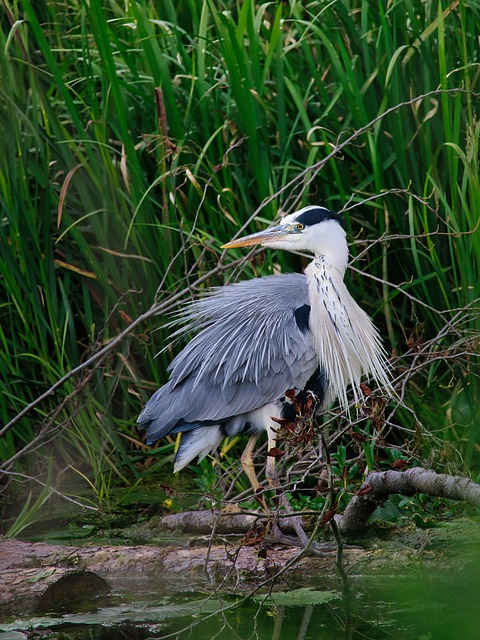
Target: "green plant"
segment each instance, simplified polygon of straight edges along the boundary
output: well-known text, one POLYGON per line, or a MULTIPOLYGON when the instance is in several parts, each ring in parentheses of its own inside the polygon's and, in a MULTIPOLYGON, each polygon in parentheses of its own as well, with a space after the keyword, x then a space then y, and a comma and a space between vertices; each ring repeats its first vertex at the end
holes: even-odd
MULTIPOLYGON (((477 44, 480 31, 480 7, 477 1, 452 5, 405 0, 385 5, 353 1, 265 4, 182 0, 160 3, 76 0, 60 13, 57 4, 2 0, 0 79, 0 379, 4 399, 0 411, 4 426, 46 393, 18 422, 0 432, 1 466, 34 475, 48 467, 53 440, 56 469, 75 467, 87 478, 91 499, 105 506, 112 479, 124 485, 148 477, 163 461, 150 466, 134 422, 144 399, 166 379, 166 368, 176 348, 162 349, 168 341, 167 314, 209 286, 284 269, 301 269, 301 257, 264 254, 226 268, 219 246, 247 223, 252 231, 271 220, 279 209, 288 210, 313 200, 346 211, 353 261, 348 284, 355 298, 375 317, 387 344, 400 357, 407 409, 399 408, 394 417, 403 428, 414 430, 415 451, 439 466, 478 470, 480 449, 478 431, 478 286, 480 267, 478 144, 479 133, 477 44), (104 348, 104 355, 49 394, 53 384, 104 348), (162 306, 132 330, 127 327, 156 301, 162 306)), ((369 469, 375 466, 373 451, 364 446, 369 469)), ((173 444, 158 449, 170 459, 173 444)))

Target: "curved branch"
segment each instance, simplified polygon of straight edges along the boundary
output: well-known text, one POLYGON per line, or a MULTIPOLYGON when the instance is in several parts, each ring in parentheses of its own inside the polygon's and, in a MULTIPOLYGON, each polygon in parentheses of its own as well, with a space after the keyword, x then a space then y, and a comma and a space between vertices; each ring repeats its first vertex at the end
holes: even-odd
POLYGON ((382 505, 392 493, 410 496, 420 493, 425 493, 432 496, 464 501, 476 507, 480 507, 480 485, 465 477, 438 474, 433 471, 418 467, 414 467, 405 471, 399 471, 373 472, 368 475, 363 485, 348 505, 343 515, 336 516, 338 527, 343 534, 358 531, 365 527, 369 518, 378 506, 382 505))

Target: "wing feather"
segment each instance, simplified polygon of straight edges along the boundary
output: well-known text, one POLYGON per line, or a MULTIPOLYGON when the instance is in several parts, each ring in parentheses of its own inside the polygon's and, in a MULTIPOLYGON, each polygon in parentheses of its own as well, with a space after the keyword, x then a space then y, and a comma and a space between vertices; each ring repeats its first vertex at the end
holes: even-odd
POLYGON ((288 388, 302 388, 319 365, 311 331, 304 326, 300 330, 295 318, 295 310, 309 304, 306 277, 300 274, 283 274, 246 281, 213 290, 204 298, 188 305, 185 327, 175 332, 175 337, 193 331, 199 332, 176 357, 169 366, 171 381, 155 393, 146 405, 139 418, 139 423, 156 421, 155 435, 159 437, 169 432, 180 419, 188 422, 221 420, 257 409, 281 397, 288 388))

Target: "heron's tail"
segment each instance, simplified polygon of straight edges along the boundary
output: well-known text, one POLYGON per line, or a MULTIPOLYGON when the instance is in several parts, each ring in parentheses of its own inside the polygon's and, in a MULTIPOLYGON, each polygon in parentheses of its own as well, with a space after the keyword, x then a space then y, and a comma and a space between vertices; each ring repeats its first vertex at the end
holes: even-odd
POLYGON ((182 433, 181 441, 174 460, 174 472, 178 472, 187 465, 197 456, 200 461, 207 455, 217 449, 220 443, 225 437, 219 425, 201 425, 198 427, 182 433))

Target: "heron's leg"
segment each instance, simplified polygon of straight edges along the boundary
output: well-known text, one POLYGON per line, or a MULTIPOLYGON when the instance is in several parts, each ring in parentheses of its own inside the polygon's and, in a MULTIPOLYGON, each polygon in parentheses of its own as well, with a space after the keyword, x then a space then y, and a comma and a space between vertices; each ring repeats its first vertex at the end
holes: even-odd
MULTIPOLYGON (((294 512, 284 492, 280 490, 280 482, 276 466, 275 456, 267 455, 266 470, 266 477, 271 487, 276 490, 281 503, 286 513, 291 516, 291 523, 299 539, 302 546, 306 546, 309 542, 309 537, 305 531, 300 516, 294 515, 294 512)), ((270 427, 267 429, 268 441, 268 450, 269 452, 276 447, 276 440, 277 432, 276 428, 270 427)))
POLYGON ((271 513, 271 512, 263 495, 260 496, 261 486, 255 471, 252 454, 259 434, 252 434, 250 437, 241 457, 241 462, 243 469, 249 480, 255 492, 255 497, 267 515, 271 513))
MULTIPOLYGON (((268 537, 270 541, 288 545, 307 547, 310 541, 302 526, 301 518, 294 514, 291 519, 292 525, 297 533, 298 539, 287 536, 282 533, 270 509, 264 496, 260 492, 262 488, 255 472, 252 455, 256 442, 258 438, 258 434, 253 434, 250 438, 244 451, 241 457, 242 466, 255 492, 255 497, 269 518, 269 533, 268 537)), ((266 471, 267 480, 272 488, 276 490, 279 495, 280 500, 287 514, 291 515, 293 511, 284 494, 280 490, 280 483, 278 474, 276 469, 274 456, 267 456, 266 471)), ((268 441, 268 451, 270 451, 276 446, 276 430, 273 426, 267 429, 268 441)), ((317 543, 313 543, 308 549, 315 555, 325 555, 322 551, 318 552, 316 549, 317 543)))
POLYGON ((267 428, 268 445, 266 465, 266 476, 268 481, 270 485, 273 489, 280 489, 280 483, 278 473, 276 469, 276 461, 275 456, 268 455, 276 446, 276 439, 277 433, 276 429, 272 427, 267 428))

